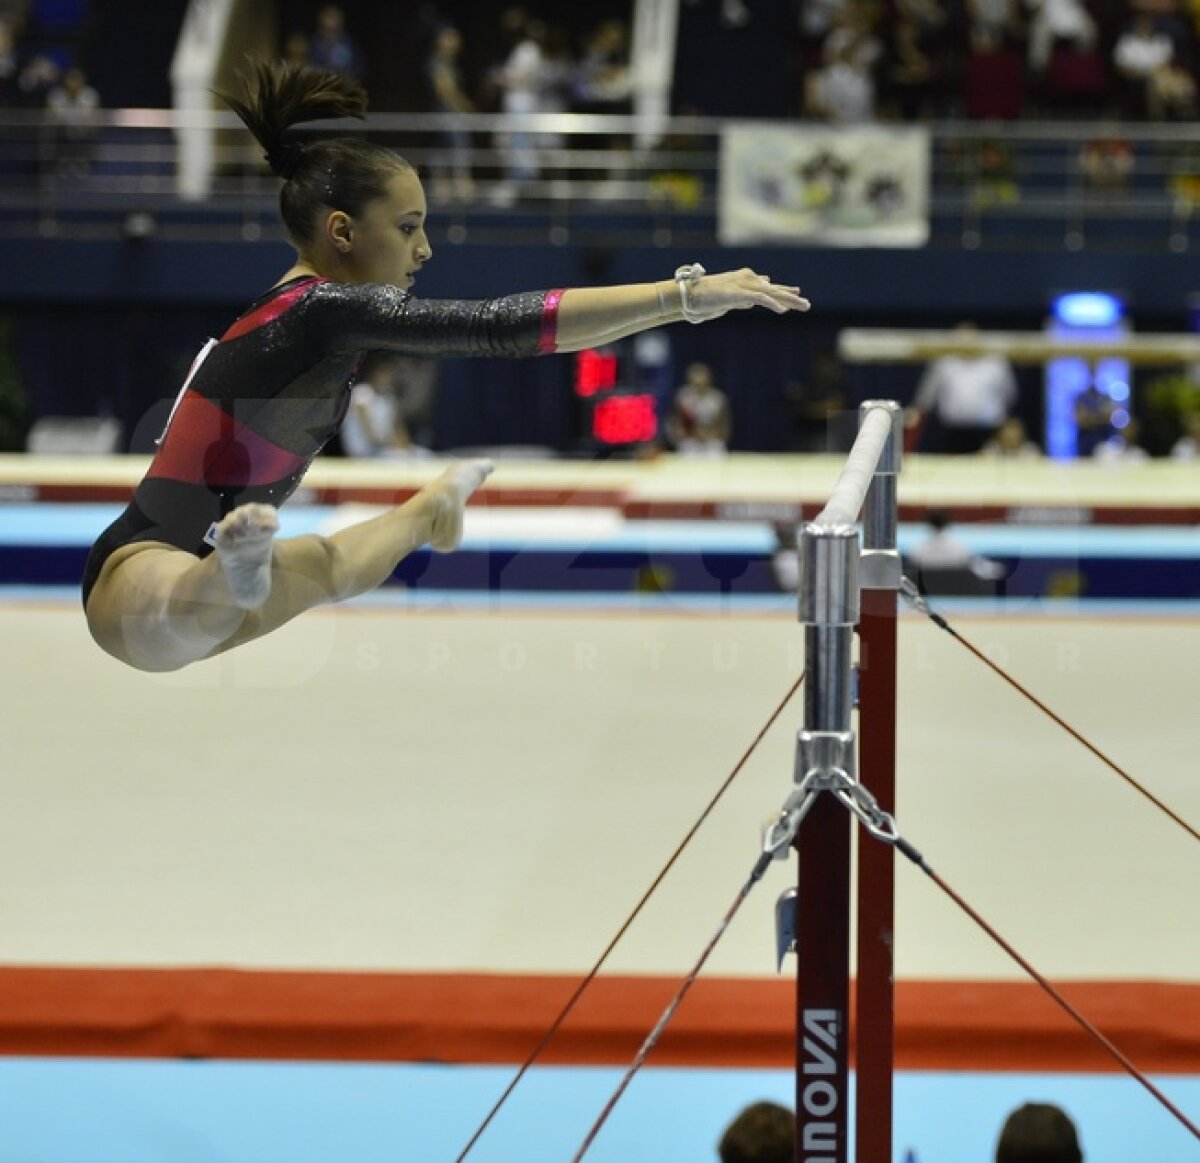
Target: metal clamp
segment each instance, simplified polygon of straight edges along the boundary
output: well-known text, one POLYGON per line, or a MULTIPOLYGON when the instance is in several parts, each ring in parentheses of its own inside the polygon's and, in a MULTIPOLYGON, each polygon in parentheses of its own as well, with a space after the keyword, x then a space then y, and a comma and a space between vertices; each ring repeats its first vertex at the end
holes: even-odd
POLYGON ((764 830, 762 851, 774 860, 784 860, 798 831, 800 825, 815 801, 817 795, 822 788, 818 784, 823 773, 812 770, 794 787, 782 806, 777 819, 764 830))
POLYGON ((890 844, 895 845, 899 837, 898 827, 893 816, 882 810, 876 799, 869 790, 857 781, 847 777, 842 786, 832 789, 835 796, 854 814, 873 837, 890 844))

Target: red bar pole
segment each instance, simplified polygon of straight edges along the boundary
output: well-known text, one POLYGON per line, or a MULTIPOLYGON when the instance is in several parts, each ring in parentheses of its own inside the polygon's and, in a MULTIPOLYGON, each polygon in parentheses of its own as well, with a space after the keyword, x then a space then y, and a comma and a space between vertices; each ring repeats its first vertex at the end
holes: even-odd
MULTIPOLYGON (((892 847, 860 832, 858 842, 857 959, 855 1048, 856 1054, 856 1163, 890 1163, 892 1158, 894 1035, 894 855, 892 847)), ((887 814, 895 813, 897 591, 864 589, 859 627, 859 779, 887 814)))
POLYGON ((849 1095, 848 1051, 850 864, 851 817, 843 805, 830 793, 819 794, 799 830, 799 888, 796 923, 798 959, 797 998, 797 1113, 796 1163, 849 1163, 847 1138, 849 1095))

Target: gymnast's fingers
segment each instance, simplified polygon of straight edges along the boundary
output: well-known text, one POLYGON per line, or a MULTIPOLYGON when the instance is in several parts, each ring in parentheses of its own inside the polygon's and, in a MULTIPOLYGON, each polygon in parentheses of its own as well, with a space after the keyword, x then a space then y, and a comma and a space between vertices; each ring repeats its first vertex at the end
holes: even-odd
POLYGON ((808 311, 811 306, 810 301, 801 295, 799 286, 773 283, 769 276, 748 272, 758 285, 758 289, 766 292, 771 301, 763 304, 780 314, 790 310, 808 311))
POLYGON ((811 305, 807 299, 799 295, 798 289, 786 288, 773 285, 769 288, 765 287, 752 296, 753 304, 762 306, 779 314, 783 314, 793 310, 800 311, 808 311, 811 305))

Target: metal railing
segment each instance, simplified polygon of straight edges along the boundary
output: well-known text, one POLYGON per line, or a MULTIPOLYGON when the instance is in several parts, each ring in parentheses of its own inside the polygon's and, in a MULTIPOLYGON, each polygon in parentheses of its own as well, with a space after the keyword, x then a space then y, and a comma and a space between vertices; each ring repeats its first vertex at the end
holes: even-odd
MULTIPOLYGON (((448 242, 586 241, 599 231, 610 240, 663 245, 714 236, 718 209, 722 120, 703 118, 672 118, 656 146, 642 145, 648 127, 637 118, 570 114, 528 115, 372 114, 366 122, 325 123, 324 131, 365 132, 405 154, 425 176, 434 215, 448 242), (523 150, 533 167, 522 177, 512 171, 523 150)), ((1200 196, 1200 125, 1094 122, 990 124, 946 121, 930 125, 932 246, 1102 247, 1187 250, 1200 239, 1193 225, 1200 196)), ((126 109, 101 112, 82 140, 71 141, 35 111, 0 111, 0 233, 86 235, 115 230, 252 237, 276 231, 277 181, 267 172, 256 147, 231 113, 187 118, 165 110, 126 109), (200 133, 211 160, 202 196, 180 194, 185 152, 200 133)))

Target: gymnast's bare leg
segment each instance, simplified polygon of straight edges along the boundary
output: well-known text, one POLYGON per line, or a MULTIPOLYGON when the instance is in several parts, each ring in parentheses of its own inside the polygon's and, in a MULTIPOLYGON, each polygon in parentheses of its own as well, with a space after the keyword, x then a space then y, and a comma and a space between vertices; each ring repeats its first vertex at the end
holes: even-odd
POLYGON ((155 672, 176 670, 272 632, 305 610, 351 598, 383 584, 403 558, 424 544, 446 553, 461 542, 464 504, 492 470, 489 460, 467 460, 454 465, 405 504, 327 537, 312 535, 276 540, 277 518, 273 507, 253 504, 238 507, 217 526, 216 551, 205 559, 159 542, 132 543, 112 555, 100 575, 87 606, 88 627, 97 643, 111 655, 140 670, 155 672))

